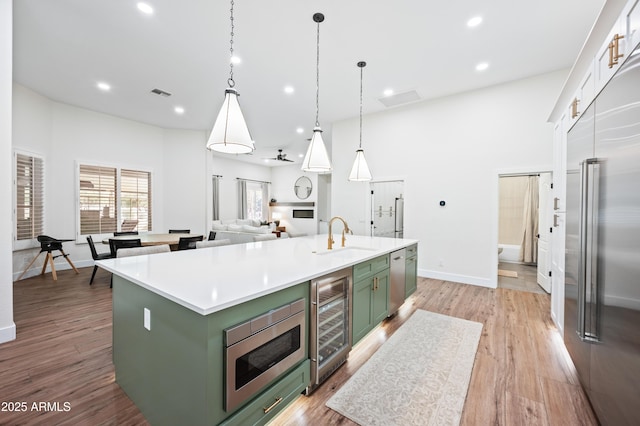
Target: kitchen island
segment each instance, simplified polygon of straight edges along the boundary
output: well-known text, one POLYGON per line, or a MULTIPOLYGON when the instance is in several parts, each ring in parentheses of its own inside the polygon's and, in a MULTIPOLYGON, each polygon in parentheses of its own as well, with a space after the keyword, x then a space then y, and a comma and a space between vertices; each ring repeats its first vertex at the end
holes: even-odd
POLYGON ((269 409, 272 399, 283 406, 299 395, 309 382, 307 343, 303 340, 304 360, 265 386, 258 394, 232 409, 225 407, 225 330, 280 307, 302 301, 307 307, 304 312, 306 330, 302 330, 302 336, 308 336, 309 312, 309 280, 345 268, 365 263, 399 249, 416 245, 416 240, 347 236, 346 248, 335 245, 333 250, 327 250, 327 235, 314 236, 106 260, 98 262, 99 266, 113 273, 113 356, 117 381, 152 424, 176 424, 263 423, 278 411, 269 409), (253 413, 267 411, 260 419, 253 413))

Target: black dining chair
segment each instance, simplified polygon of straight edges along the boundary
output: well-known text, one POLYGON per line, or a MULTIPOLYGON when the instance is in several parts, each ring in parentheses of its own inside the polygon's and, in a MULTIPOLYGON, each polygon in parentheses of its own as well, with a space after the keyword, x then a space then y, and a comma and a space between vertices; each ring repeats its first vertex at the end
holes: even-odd
POLYGON ((200 235, 199 236, 189 237, 180 237, 178 245, 178 250, 183 250, 196 249, 196 242, 202 241, 204 236, 200 235))
POLYGON ((139 235, 138 231, 121 231, 117 232, 113 232, 114 236, 132 235, 139 235))
POLYGON ((61 256, 66 260, 76 273, 79 273, 72 261, 68 258, 68 254, 64 252, 62 245, 64 242, 73 241, 72 239, 58 239, 45 235, 40 235, 36 238, 41 245, 41 249, 38 253, 28 265, 16 281, 18 281, 23 277, 41 253, 46 253, 44 263, 41 271, 41 275, 45 274, 47 264, 50 264, 52 274, 54 281, 57 281, 57 275, 54 263, 54 259, 61 256), (53 256, 52 251, 58 251, 62 254, 53 256))
POLYGON ((190 229, 169 229, 169 234, 178 233, 184 234, 188 234, 190 233, 190 229))
POLYGON ((216 232, 212 231, 209 232, 208 240, 215 240, 216 232))
POLYGON ((112 257, 117 257, 117 249, 121 248, 142 247, 141 241, 138 237, 138 239, 109 239, 109 244, 112 257))
MULTIPOLYGON (((96 249, 95 245, 91 236, 87 236, 87 241, 94 261, 113 258, 114 257, 111 252, 98 253, 96 249)), ((94 266, 90 281, 91 286, 97 271, 98 267, 99 266, 94 264, 94 266)))

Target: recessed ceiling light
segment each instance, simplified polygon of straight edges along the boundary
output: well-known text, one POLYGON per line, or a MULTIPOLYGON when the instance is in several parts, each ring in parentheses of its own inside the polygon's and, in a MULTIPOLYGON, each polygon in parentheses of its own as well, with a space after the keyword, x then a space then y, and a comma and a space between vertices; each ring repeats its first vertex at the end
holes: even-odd
POLYGON ((383 91, 383 95, 386 96, 390 96, 394 94, 394 91, 391 89, 386 89, 383 91))
POLYGON ((108 83, 104 82, 98 82, 96 86, 101 90, 104 91, 110 91, 111 87, 108 83))
POLYGON ((483 19, 481 16, 477 16, 468 20, 467 25, 470 28, 478 26, 481 22, 482 24, 483 19))
POLYGON ((235 65, 236 64, 240 64, 242 62, 241 58, 235 55, 230 58, 231 63, 235 65))
POLYGON ((291 86, 285 86, 284 89, 285 93, 290 94, 294 93, 295 89, 291 86))
POLYGON ((174 111, 175 113, 180 115, 184 114, 185 110, 182 106, 176 106, 174 109, 174 111))
POLYGON ((137 5, 138 10, 148 15, 150 15, 154 13, 154 9, 147 3, 142 2, 138 2, 137 5))
POLYGON ((301 127, 298 127, 296 130, 296 131, 298 134, 302 134, 304 131, 305 130, 301 127))
POLYGON ((478 71, 482 71, 486 70, 489 66, 489 64, 485 62, 483 62, 478 64, 477 64, 475 68, 478 71))
POLYGON ((305 155, 301 153, 297 156, 300 158, 303 158, 304 156, 305 155))

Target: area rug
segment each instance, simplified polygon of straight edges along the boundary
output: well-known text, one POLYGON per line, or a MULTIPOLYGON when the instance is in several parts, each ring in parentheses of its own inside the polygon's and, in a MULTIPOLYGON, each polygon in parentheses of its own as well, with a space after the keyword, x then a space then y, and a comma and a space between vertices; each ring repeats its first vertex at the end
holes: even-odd
POLYGON ((483 324, 421 310, 417 310, 327 402, 327 406, 360 425, 421 425, 459 425, 483 324))

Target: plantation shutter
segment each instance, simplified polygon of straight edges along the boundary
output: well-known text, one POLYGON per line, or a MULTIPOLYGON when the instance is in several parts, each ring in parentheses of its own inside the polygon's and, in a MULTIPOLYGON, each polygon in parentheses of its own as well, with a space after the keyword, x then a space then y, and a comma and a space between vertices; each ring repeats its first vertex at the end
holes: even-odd
POLYGON ((120 201, 124 229, 126 223, 134 229, 140 232, 147 232, 152 230, 151 197, 151 174, 147 172, 121 169, 121 178, 120 201))
POLYGON ((44 224, 44 179, 43 160, 37 157, 16 153, 16 240, 34 239, 39 235, 43 234, 44 224))
POLYGON ((113 233, 117 231, 118 213, 116 206, 117 180, 117 172, 116 168, 98 166, 80 165, 79 176, 79 197, 80 219, 80 234, 83 235, 113 233))

